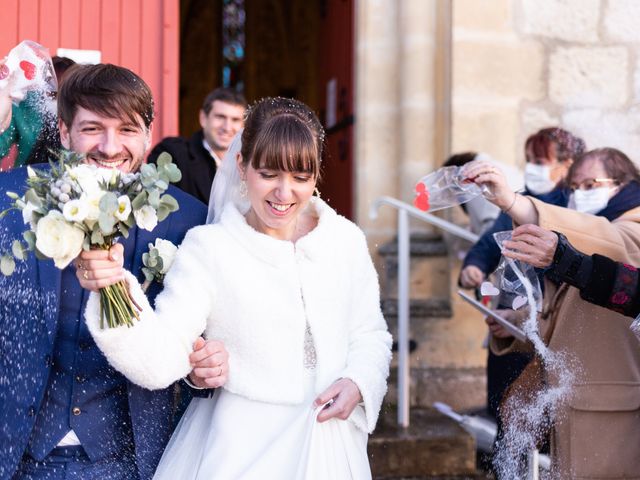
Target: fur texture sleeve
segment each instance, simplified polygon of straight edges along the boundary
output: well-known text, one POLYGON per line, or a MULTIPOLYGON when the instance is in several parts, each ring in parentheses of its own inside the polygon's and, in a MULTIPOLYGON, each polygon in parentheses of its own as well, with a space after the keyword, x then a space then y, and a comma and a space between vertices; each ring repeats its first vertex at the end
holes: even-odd
POLYGON ((354 273, 350 323, 349 328, 349 343, 346 369, 341 373, 341 377, 352 379, 362 394, 366 415, 366 430, 371 433, 376 425, 383 398, 387 390, 387 379, 389 372, 392 339, 381 311, 378 277, 369 254, 364 236, 360 233, 351 253, 354 263, 352 271, 354 273))
POLYGON ((206 290, 207 279, 203 278, 201 260, 195 253, 193 246, 185 239, 165 280, 165 289, 157 296, 155 312, 151 307, 136 278, 128 271, 126 278, 132 296, 141 308, 140 321, 136 321, 133 327, 100 328, 99 308, 100 300, 99 294, 92 292, 86 307, 85 318, 91 334, 111 365, 134 383, 148 389, 163 389, 192 371, 188 358, 195 340, 205 330, 207 317, 210 309, 211 293, 206 290))

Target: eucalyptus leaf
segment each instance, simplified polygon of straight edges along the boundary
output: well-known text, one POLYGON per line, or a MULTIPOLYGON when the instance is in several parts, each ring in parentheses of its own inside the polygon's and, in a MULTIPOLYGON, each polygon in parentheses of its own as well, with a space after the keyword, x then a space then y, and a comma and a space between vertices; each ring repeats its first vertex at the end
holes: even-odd
POLYGON ((159 179, 155 184, 156 187, 161 190, 164 191, 167 189, 168 189, 169 185, 167 180, 159 179))
POLYGON ((29 250, 33 250, 35 249, 36 237, 35 232, 34 232, 30 230, 26 230, 28 231, 24 231, 22 235, 24 240, 26 241, 29 250))
POLYGON ((115 193, 111 192, 107 192, 102 196, 100 200, 99 205, 101 212, 102 217, 102 213, 107 214, 112 214, 118 210, 118 198, 115 193))
POLYGON ((23 261, 27 258, 26 252, 27 252, 22 243, 18 240, 14 240, 12 244, 12 253, 15 258, 19 260, 23 261))
POLYGON ((166 194, 161 197, 161 205, 165 206, 172 212, 179 210, 179 205, 176 199, 172 196, 168 194, 166 194))
POLYGON ((168 216, 171 212, 167 206, 163 204, 162 204, 158 207, 157 211, 157 215, 158 221, 164 221, 168 216))
POLYGON ((32 188, 25 193, 25 199, 28 203, 29 202, 38 207, 42 206, 42 202, 40 198, 37 194, 35 190, 32 188))
POLYGON ((142 191, 135 197, 131 204, 132 208, 132 210, 138 210, 142 208, 147 202, 148 194, 146 191, 142 191))
POLYGON ((12 275, 15 270, 15 260, 9 255, 3 255, 0 259, 0 271, 3 275, 8 276, 12 275))
POLYGON ((153 190, 149 192, 148 197, 148 201, 149 205, 150 205, 156 209, 159 207, 160 203, 160 192, 157 190, 153 190))
POLYGON ((113 231, 115 224, 116 220, 112 215, 107 213, 101 212, 99 216, 99 220, 98 221, 100 229, 104 235, 110 235, 113 231))
POLYGON ((157 160, 157 164, 159 167, 163 167, 167 165, 172 164, 172 155, 167 152, 163 152, 158 156, 157 160))
POLYGON ((104 242, 104 238, 101 231, 98 229, 94 229, 94 230, 91 235, 91 244, 98 245, 102 245, 104 242))
POLYGON ((182 178, 182 174, 180 170, 177 165, 173 164, 167 166, 165 170, 168 176, 170 182, 174 183, 179 182, 182 178))
POLYGON ((143 275, 144 273, 145 278, 148 282, 152 282, 154 280, 155 276, 153 271, 145 267, 142 268, 143 275))

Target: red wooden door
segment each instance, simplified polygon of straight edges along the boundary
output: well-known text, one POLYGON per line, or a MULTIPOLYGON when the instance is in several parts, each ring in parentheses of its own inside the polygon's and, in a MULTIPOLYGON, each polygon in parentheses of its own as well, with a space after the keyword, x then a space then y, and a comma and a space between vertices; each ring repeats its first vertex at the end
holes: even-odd
POLYGON ((33 40, 48 48, 52 57, 59 48, 101 50, 101 62, 121 65, 131 69, 143 78, 152 89, 156 104, 156 119, 154 123, 154 143, 165 136, 176 135, 178 131, 179 28, 179 0, 1 0, 0 5, 3 21, 0 30, 0 57, 5 55, 22 40, 33 40))
POLYGON ((320 188, 322 197, 341 214, 352 219, 354 210, 353 197, 354 188, 353 157, 354 91, 353 73, 354 59, 354 0, 322 0, 322 20, 320 38, 320 92, 322 120, 326 130, 326 152, 323 168, 323 178, 320 188))

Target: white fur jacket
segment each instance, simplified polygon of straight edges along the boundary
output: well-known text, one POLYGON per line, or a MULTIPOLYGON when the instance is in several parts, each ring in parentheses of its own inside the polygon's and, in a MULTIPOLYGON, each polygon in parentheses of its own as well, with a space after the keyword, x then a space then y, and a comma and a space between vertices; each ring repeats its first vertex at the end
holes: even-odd
POLYGON ((361 429, 373 431, 385 392, 391 354, 391 338, 380 309, 378 278, 369 255, 364 235, 353 223, 338 215, 321 200, 313 198, 310 207, 315 209, 319 218, 317 228, 295 242, 281 241, 255 231, 235 207, 227 206, 218 224, 195 227, 188 232, 165 279, 163 292, 157 297, 155 313, 150 307, 133 275, 128 276, 132 294, 144 311, 135 326, 101 330, 99 326, 99 295, 92 293, 87 306, 86 319, 96 342, 112 365, 135 383, 150 389, 163 388, 188 374, 191 369, 188 359, 195 339, 205 331, 206 338, 222 340, 229 354, 229 377, 225 389, 254 400, 285 404, 297 404, 303 401, 303 358, 306 321, 310 325, 316 351, 316 389, 318 394, 339 378, 349 378, 357 384, 363 397, 367 422, 361 429))

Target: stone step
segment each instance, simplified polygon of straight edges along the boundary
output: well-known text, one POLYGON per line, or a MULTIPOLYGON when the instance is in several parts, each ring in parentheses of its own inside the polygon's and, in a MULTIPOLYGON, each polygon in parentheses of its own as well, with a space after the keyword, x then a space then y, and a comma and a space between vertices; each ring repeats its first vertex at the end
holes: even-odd
POLYGON ((368 451, 374 478, 381 480, 410 479, 444 479, 449 478, 459 480, 466 478, 477 479, 476 462, 476 450, 474 438, 453 420, 430 408, 411 409, 411 424, 406 430, 397 425, 397 414, 394 407, 385 406, 376 430, 369 440, 368 451))

